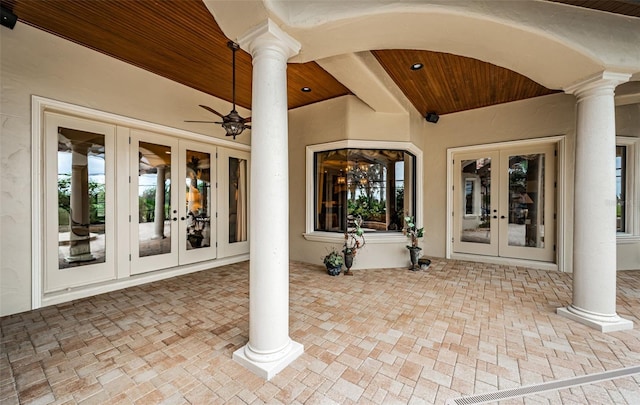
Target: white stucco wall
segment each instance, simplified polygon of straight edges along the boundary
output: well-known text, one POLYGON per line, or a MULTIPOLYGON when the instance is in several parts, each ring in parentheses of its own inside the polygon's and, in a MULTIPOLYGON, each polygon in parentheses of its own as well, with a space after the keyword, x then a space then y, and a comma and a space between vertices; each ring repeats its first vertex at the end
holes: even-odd
MULTIPOLYGON (((0 140, 0 188, 1 194, 0 219, 0 315, 31 310, 31 95, 37 95, 159 124, 223 138, 225 132, 220 128, 207 125, 183 123, 184 119, 210 119, 211 115, 197 106, 204 103, 219 111, 230 110, 230 104, 143 70, 23 24, 17 24, 13 31, 3 27, 0 37, 1 85, 0 116, 2 120, 0 140)), ((250 143, 250 134, 243 134, 237 142, 250 143)))

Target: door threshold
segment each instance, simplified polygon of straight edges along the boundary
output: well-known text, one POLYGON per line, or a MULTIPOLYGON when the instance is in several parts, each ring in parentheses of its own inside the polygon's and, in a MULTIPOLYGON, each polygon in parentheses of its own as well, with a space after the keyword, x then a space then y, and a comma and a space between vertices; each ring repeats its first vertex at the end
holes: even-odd
POLYGON ((558 263, 554 263, 538 261, 521 259, 514 258, 498 257, 478 255, 459 253, 452 253, 450 259, 495 264, 512 266, 525 267, 535 269, 553 271, 559 271, 558 263))

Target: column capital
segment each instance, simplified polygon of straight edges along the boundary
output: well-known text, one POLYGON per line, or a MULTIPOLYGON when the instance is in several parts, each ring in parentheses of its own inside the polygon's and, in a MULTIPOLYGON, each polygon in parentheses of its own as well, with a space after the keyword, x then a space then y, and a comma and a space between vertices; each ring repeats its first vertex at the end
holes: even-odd
POLYGON ((579 100, 593 94, 593 93, 602 91, 613 94, 615 87, 622 83, 628 82, 632 74, 607 71, 603 71, 574 83, 564 88, 564 92, 568 94, 574 94, 579 100))
POLYGON ((277 26, 270 18, 261 23, 249 31, 243 36, 238 39, 238 42, 242 48, 248 51, 253 56, 255 56, 255 52, 261 48, 266 47, 276 47, 285 54, 287 60, 291 57, 297 55, 302 47, 300 43, 277 26))

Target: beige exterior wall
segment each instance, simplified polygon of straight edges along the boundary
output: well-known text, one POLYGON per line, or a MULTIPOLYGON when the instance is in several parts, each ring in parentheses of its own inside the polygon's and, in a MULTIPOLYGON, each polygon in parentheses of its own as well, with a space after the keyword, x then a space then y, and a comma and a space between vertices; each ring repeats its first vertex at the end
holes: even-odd
MULTIPOLYGON (((22 24, 11 30, 3 29, 1 39, 1 85, 0 113, 2 120, 0 143, 0 316, 31 309, 31 126, 31 95, 37 95, 172 127, 224 138, 220 128, 183 123, 184 119, 205 119, 212 118, 196 106, 203 103, 223 112, 230 107, 227 103, 114 59, 22 24)), ((566 137, 565 174, 565 237, 567 245, 569 270, 571 249, 575 100, 573 96, 558 94, 549 96, 443 116, 436 125, 427 123, 414 111, 404 114, 378 114, 351 95, 292 110, 289 115, 290 173, 290 255, 292 259, 320 265, 327 243, 305 241, 305 146, 314 144, 346 139, 408 141, 424 151, 424 223, 426 234, 423 243, 426 255, 442 257, 445 253, 447 148, 561 135, 566 137)), ((408 256, 403 244, 371 245, 356 260, 356 267, 382 267, 397 255, 408 256)), ((618 134, 640 137, 640 108, 637 104, 618 108, 618 134)), ((640 242, 619 244, 618 262, 620 269, 640 269, 640 242)), ((237 142, 250 143, 249 134, 243 134, 237 142)))
MULTIPOLYGON (((572 198, 574 141, 575 133, 575 97, 563 94, 558 94, 447 115, 440 118, 438 124, 427 127, 424 149, 429 151, 429 156, 425 161, 425 254, 444 257, 446 247, 446 209, 447 149, 452 148, 556 136, 564 136, 566 140, 566 200, 565 209, 567 227, 571 227, 571 209, 573 202, 572 198)), ((565 237, 569 249, 572 238, 569 228, 565 237)))
MULTIPOLYGON (((224 111, 231 107, 228 103, 83 47, 23 24, 18 24, 13 31, 2 27, 1 42, 1 96, 0 111, 2 122, 0 141, 0 185, 1 197, 0 214, 1 218, 0 241, 0 316, 31 310, 31 226, 31 96, 36 95, 137 119, 209 135, 225 138, 222 129, 207 125, 183 123, 184 119, 209 119, 211 114, 199 108, 197 104, 206 104, 217 110, 224 111)), ((250 143, 250 137, 243 134, 237 142, 250 143)))
MULTIPOLYGON (((311 241, 304 238, 306 223, 306 146, 342 140, 394 141, 411 142, 420 149, 420 143, 412 142, 418 131, 414 127, 423 128, 422 119, 412 117, 409 113, 399 114, 378 114, 354 96, 346 96, 289 111, 290 210, 290 259, 321 265, 323 257, 332 246, 339 250, 342 244, 340 236, 335 243, 311 241)), ((409 264, 405 238, 401 238, 397 243, 376 244, 373 239, 369 238, 367 244, 358 255, 354 263, 354 269, 377 267, 397 267, 409 264)))
MULTIPOLYGON (((444 257, 446 252, 447 150, 455 148, 561 136, 564 140, 564 166, 560 168, 564 181, 559 190, 563 213, 560 217, 566 254, 562 264, 565 271, 572 271, 574 158, 575 150, 575 96, 556 94, 547 96, 442 116, 437 124, 430 124, 420 117, 418 121, 404 114, 377 114, 353 96, 336 99, 290 111, 290 179, 291 211, 290 222, 291 259, 320 264, 322 257, 330 247, 339 247, 338 243, 313 242, 304 239, 305 225, 305 146, 346 139, 373 140, 377 141, 400 140, 412 142, 424 151, 424 216, 425 236, 422 245, 427 256, 444 257), (409 134, 399 134, 397 128, 409 130, 409 134)), ((379 268, 388 255, 406 255, 403 244, 384 246, 369 246, 357 258, 354 268, 364 268, 371 262, 379 268)), ((617 107, 618 135, 640 136, 640 116, 637 105, 617 107)), ((618 243, 618 270, 640 269, 640 242, 618 243)))

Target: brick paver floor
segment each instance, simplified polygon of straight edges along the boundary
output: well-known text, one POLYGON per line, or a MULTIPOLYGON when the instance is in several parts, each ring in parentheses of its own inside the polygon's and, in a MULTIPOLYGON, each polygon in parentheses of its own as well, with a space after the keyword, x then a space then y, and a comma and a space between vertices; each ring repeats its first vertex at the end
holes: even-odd
MULTIPOLYGON (((555 309, 571 302, 571 278, 569 274, 495 265, 436 259, 427 271, 412 272, 405 269, 361 270, 350 276, 329 277, 321 266, 292 262, 290 282, 290 336, 305 347, 305 353, 268 383, 232 361, 232 353, 248 341, 248 262, 236 264, 1 318, 0 397, 1 404, 197 404, 224 403, 237 404, 282 403, 443 404, 449 399, 575 377, 640 365, 640 270, 618 273, 618 314, 634 322, 634 330, 604 334, 556 315, 555 309)), ((499 403, 640 403, 640 373, 627 377, 507 400, 499 403)))

